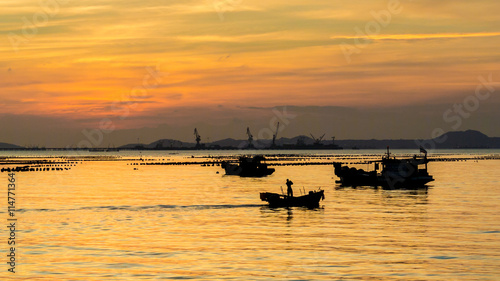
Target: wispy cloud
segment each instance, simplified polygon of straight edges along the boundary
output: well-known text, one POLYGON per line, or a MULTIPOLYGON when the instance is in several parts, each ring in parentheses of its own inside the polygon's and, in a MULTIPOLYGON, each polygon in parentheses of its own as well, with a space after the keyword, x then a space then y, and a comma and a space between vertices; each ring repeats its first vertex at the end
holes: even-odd
MULTIPOLYGON (((89 117, 98 118, 111 114, 110 104, 127 102, 127 96, 134 87, 142 84, 146 66, 161 64, 163 71, 171 73, 156 89, 148 89, 147 101, 137 101, 138 109, 131 113, 138 120, 148 113, 175 107, 212 107, 221 104, 228 107, 240 105, 268 108, 284 103, 308 105, 377 107, 427 103, 435 97, 451 100, 475 85, 477 75, 497 70, 500 38, 498 10, 500 2, 496 0, 460 1, 444 0, 438 2, 429 0, 404 1, 404 8, 379 35, 367 37, 375 43, 354 63, 348 66, 337 45, 343 42, 365 41, 366 37, 357 37, 354 27, 364 28, 366 23, 373 20, 370 11, 379 11, 387 7, 387 0, 332 1, 328 0, 307 1, 303 0, 245 0, 225 14, 225 20, 221 22, 211 0, 187 0, 182 2, 171 0, 129 0, 120 2, 98 0, 70 1, 7 0, 0 3, 0 30, 5 35, 11 32, 23 37, 24 17, 33 24, 33 16, 42 13, 41 3, 61 3, 58 12, 44 24, 38 24, 37 34, 19 46, 19 52, 14 52, 7 36, 0 37, 0 69, 5 75, 0 75, 0 103, 4 113, 18 114, 25 113, 48 116, 54 114, 72 120, 89 117)), ((220 116, 229 119, 239 115, 231 112, 220 116)), ((190 120, 204 119, 194 112, 190 120)), ((120 124, 126 127, 131 118, 120 124)))
POLYGON ((378 41, 389 40, 403 40, 407 41, 414 40, 419 40, 442 39, 452 39, 471 38, 492 37, 496 37, 500 36, 500 32, 478 32, 476 33, 448 33, 426 34, 384 34, 369 36, 331 36, 330 39, 366 39, 378 41))

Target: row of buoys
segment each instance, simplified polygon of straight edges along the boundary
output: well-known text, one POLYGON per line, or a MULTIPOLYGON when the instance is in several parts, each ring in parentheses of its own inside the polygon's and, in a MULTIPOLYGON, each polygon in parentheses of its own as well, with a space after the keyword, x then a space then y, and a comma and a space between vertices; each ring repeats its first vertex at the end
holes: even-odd
MULTIPOLYGON (((318 165, 333 165, 333 160, 345 163, 351 162, 347 164, 369 164, 375 161, 379 162, 378 158, 352 157, 335 157, 332 159, 328 157, 302 157, 304 158, 295 157, 295 159, 279 158, 272 158, 266 157, 267 165, 270 166, 295 166, 318 165), (329 160, 327 161, 313 161, 315 160, 329 160), (338 161, 340 160, 352 160, 350 161, 338 161), (284 161, 284 163, 279 163, 280 161, 284 161), (363 160, 365 161, 358 161, 363 160)), ((202 167, 213 166, 220 166, 220 161, 211 161, 207 162, 203 161, 169 162, 146 162, 132 163, 126 165, 201 165, 202 167)), ((429 158, 428 161, 460 161, 477 160, 500 159, 498 156, 488 156, 484 157, 464 158, 429 158)), ((211 158, 226 159, 223 157, 213 157, 211 158)), ((233 158, 227 158, 235 161, 237 161, 233 158)))
POLYGON ((2 168, 0 171, 3 172, 24 172, 43 171, 60 171, 72 169, 70 168, 64 167, 66 168, 59 167, 45 168, 39 167, 41 168, 35 167, 37 168, 26 166, 22 167, 18 167, 12 168, 8 167, 6 168, 2 168))
POLYGON ((441 158, 439 159, 429 159, 429 161, 434 162, 457 162, 471 160, 473 159, 454 158, 441 158))
MULTIPOLYGON (((142 158, 137 159, 140 161, 156 161, 154 160, 165 161, 170 159, 158 159, 150 158, 152 159, 142 158)), ((121 159, 119 160, 126 161, 130 161, 135 159, 121 159)))
POLYGON ((206 163, 208 164, 201 164, 202 167, 216 166, 220 166, 220 163, 212 163, 212 165, 209 164, 211 163, 206 163))
POLYGON ((267 165, 270 166, 299 166, 316 165, 333 165, 333 163, 331 162, 306 162, 304 163, 271 163, 267 165))
POLYGON ((126 165, 193 165, 212 166, 219 166, 220 164, 220 162, 149 162, 151 163, 146 162, 144 163, 129 163, 126 165))

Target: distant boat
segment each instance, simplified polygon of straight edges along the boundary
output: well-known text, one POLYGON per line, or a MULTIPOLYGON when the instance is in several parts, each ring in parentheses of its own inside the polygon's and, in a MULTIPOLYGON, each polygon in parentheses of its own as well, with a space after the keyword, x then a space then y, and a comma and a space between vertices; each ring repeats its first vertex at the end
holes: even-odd
POLYGON ((418 188, 423 187, 428 183, 434 180, 432 176, 428 174, 427 167, 428 160, 426 149, 421 148, 421 152, 426 153, 423 157, 415 155, 413 158, 405 159, 397 159, 391 155, 387 147, 387 153, 383 156, 382 160, 374 161, 375 167, 373 171, 366 171, 362 169, 357 169, 353 167, 342 166, 342 163, 334 163, 335 173, 340 179, 339 183, 343 186, 371 186, 375 187, 380 186, 387 189, 402 188, 418 188), (380 163, 382 167, 380 174, 378 171, 380 163))
POLYGON ((243 177, 262 177, 267 176, 272 174, 276 170, 273 168, 268 168, 267 164, 263 163, 265 159, 264 156, 258 155, 251 158, 242 156, 239 159, 237 164, 235 164, 224 161, 221 162, 221 168, 225 169, 226 175, 237 175, 243 177))
POLYGON ((276 193, 271 193, 267 192, 263 193, 260 193, 260 197, 262 201, 268 202, 271 208, 280 207, 302 207, 315 208, 319 207, 319 202, 325 198, 324 194, 324 190, 320 190, 316 191, 309 191, 309 193, 303 196, 293 197, 276 193))

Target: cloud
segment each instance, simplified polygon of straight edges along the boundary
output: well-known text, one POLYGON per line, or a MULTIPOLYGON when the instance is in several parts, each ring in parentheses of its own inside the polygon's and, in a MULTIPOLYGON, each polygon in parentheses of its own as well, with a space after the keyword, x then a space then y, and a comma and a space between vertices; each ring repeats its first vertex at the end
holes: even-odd
MULTIPOLYGON (((224 12, 224 22, 220 20, 212 0, 190 0, 181 2, 172 0, 131 0, 112 4, 99 0, 83 1, 62 1, 57 13, 14 53, 8 38, 0 48, 0 66, 7 70, 9 75, 0 76, 0 100, 2 112, 21 115, 29 113, 39 116, 57 116, 86 125, 93 120, 124 113, 114 113, 111 104, 126 107, 129 103, 131 90, 141 86, 149 73, 146 66, 161 64, 162 71, 171 73, 135 101, 126 119, 117 121, 120 128, 138 128, 147 124, 158 124, 158 116, 179 124, 194 124, 198 121, 220 122, 237 117, 244 121, 257 120, 263 124, 268 121, 269 109, 281 104, 303 105, 289 108, 322 123, 320 115, 339 120, 348 116, 358 118, 351 110, 443 103, 463 98, 463 93, 472 92, 477 84, 477 75, 497 74, 500 17, 495 13, 500 2, 491 0, 465 1, 405 1, 403 12, 392 17, 391 22, 380 34, 370 38, 372 43, 348 65, 338 45, 344 41, 355 42, 355 27, 362 27, 372 19, 371 12, 387 8, 387 0, 338 1, 322 0, 309 2, 303 0, 283 1, 245 0, 224 12), (212 108, 222 104, 224 110, 217 111, 212 108)), ((37 1, 21 0, 0 4, 0 30, 23 36, 23 17, 30 19, 41 9, 37 1)))
POLYGON ((365 36, 361 37, 357 36, 331 36, 330 39, 361 39, 365 40, 367 39, 377 41, 393 40, 395 41, 399 40, 410 41, 414 40, 449 39, 475 38, 496 37, 500 37, 500 32, 479 32, 477 33, 459 33, 425 34, 385 34, 365 36))
MULTIPOLYGON (((281 123, 282 130, 278 137, 292 137, 303 134, 321 135, 326 133, 325 140, 334 136, 338 139, 372 139, 429 138, 434 128, 441 128, 445 131, 451 131, 453 123, 448 123, 443 120, 443 112, 453 107, 453 103, 440 103, 442 104, 378 108, 350 108, 323 106, 308 106, 292 105, 275 107, 281 112, 286 108, 286 113, 296 116, 287 123, 281 123)), ((148 143, 164 138, 178 139, 185 141, 193 141, 192 131, 196 127, 204 139, 213 141, 226 138, 244 139, 246 127, 249 127, 256 138, 266 137, 265 131, 271 127, 270 123, 277 121, 274 108, 222 107, 215 106, 211 107, 178 107, 159 109, 141 116, 129 116, 126 120, 110 117, 109 119, 117 129, 113 132, 104 134, 102 146, 113 145, 117 146, 133 142, 140 136, 141 142, 148 143), (127 122, 127 126, 123 126, 123 122, 127 122)), ((3 137, 0 141, 22 145, 35 145, 51 147, 62 147, 74 145, 84 139, 83 128, 89 131, 98 129, 102 118, 90 118, 70 121, 60 117, 47 117, 32 115, 0 115, 0 129, 3 137)), ((499 101, 480 104, 480 110, 473 112, 469 118, 464 119, 460 130, 475 129, 493 137, 500 137, 500 131, 495 121, 500 119, 499 101)))

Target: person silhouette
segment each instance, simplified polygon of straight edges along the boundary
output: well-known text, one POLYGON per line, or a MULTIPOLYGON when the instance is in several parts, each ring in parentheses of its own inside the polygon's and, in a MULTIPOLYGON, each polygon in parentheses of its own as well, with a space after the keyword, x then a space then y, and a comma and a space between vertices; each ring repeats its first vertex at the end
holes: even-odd
POLYGON ((291 186, 293 185, 293 182, 288 179, 286 180, 287 190, 287 196, 293 197, 293 190, 291 186))

